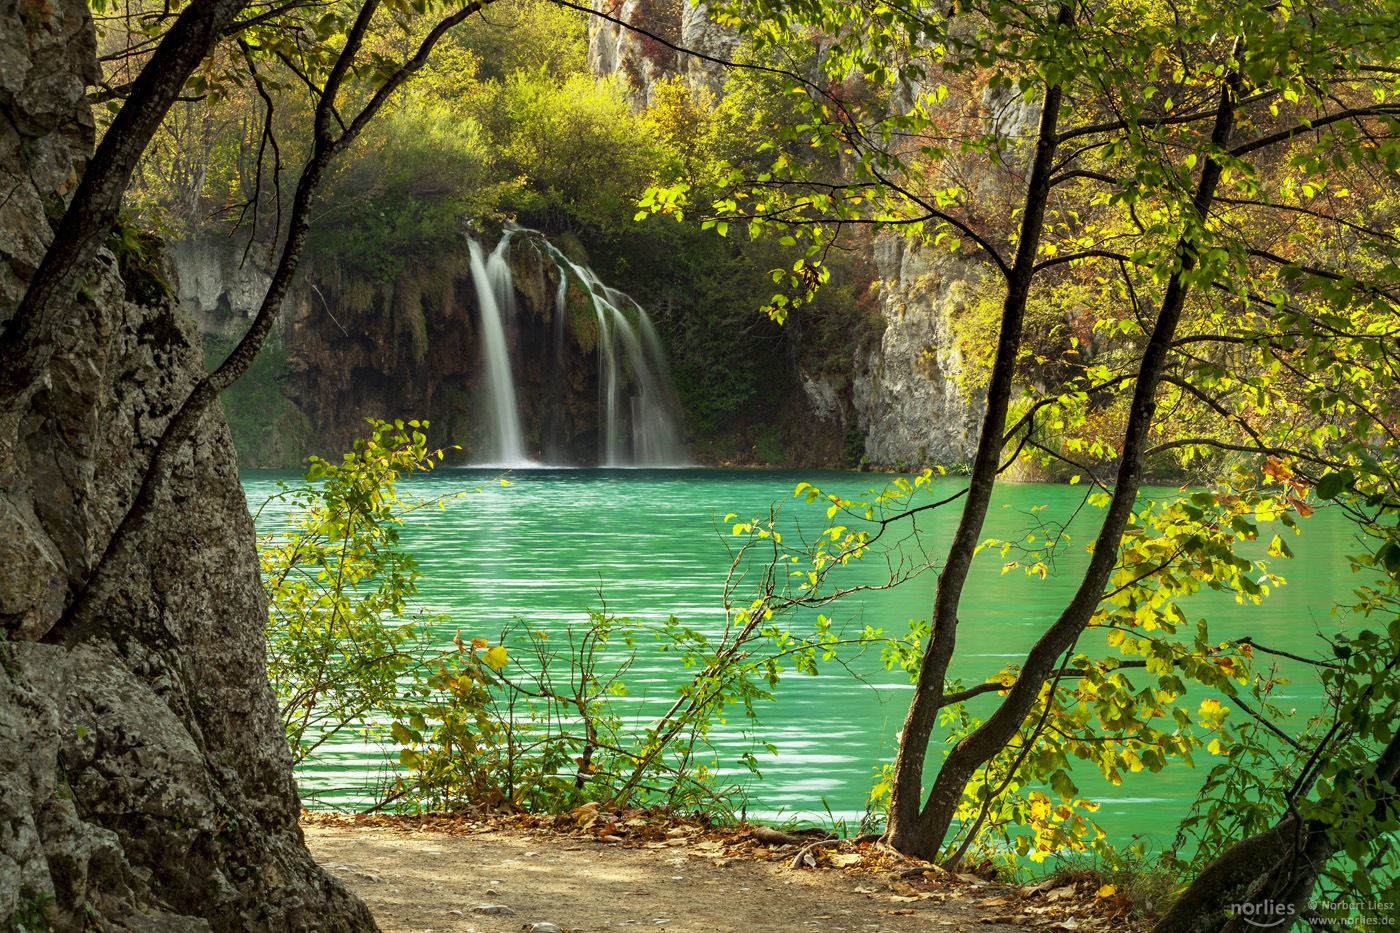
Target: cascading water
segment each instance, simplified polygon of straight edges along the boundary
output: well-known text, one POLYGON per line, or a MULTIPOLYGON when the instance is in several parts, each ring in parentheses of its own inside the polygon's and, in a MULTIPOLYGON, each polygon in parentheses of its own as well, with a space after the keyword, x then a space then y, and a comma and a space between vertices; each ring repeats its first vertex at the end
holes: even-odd
POLYGON ((663 347, 652 321, 638 304, 623 293, 602 283, 591 269, 571 261, 538 232, 511 226, 487 259, 477 243, 471 243, 473 275, 482 309, 483 334, 497 435, 506 441, 497 445, 503 462, 524 462, 525 454, 503 331, 514 317, 515 292, 507 256, 513 236, 528 238, 553 259, 561 277, 556 296, 553 366, 562 394, 568 281, 571 275, 589 296, 598 324, 599 463, 609 466, 680 466, 688 462, 678 422, 679 404, 670 380, 663 347))
POLYGON ((681 465, 688 462, 677 419, 679 407, 670 379, 663 347, 652 322, 643 308, 625 294, 602 283, 590 268, 573 263, 540 235, 539 241, 555 260, 563 278, 566 269, 572 273, 589 296, 598 322, 600 439, 600 463, 611 466, 628 465, 651 466, 681 465), (643 336, 640 340, 623 308, 634 310, 643 336), (633 375, 630 396, 622 383, 624 369, 633 375), (630 447, 624 433, 624 420, 631 421, 630 447), (623 418, 623 404, 629 417, 623 418))
MULTIPOLYGON (((510 283, 510 273, 501 248, 493 251, 489 265, 478 242, 469 239, 468 246, 473 281, 480 310, 482 339, 486 361, 494 435, 492 451, 486 462, 507 466, 521 466, 530 463, 525 452, 515 390, 505 338, 505 320, 509 310, 513 311, 514 290, 510 283), (501 271, 503 268, 506 299, 498 300, 501 271)), ((503 244, 509 240, 508 232, 503 244)))

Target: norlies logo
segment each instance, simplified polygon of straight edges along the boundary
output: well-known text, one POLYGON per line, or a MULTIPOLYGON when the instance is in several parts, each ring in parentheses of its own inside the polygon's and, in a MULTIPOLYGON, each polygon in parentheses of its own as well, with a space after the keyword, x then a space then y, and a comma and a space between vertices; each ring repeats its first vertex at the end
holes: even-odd
POLYGON ((1296 917, 1297 911, 1294 905, 1264 901, 1259 903, 1232 904, 1230 908, 1233 915, 1241 917, 1250 925, 1260 928, 1268 928, 1279 927, 1292 922, 1296 917))
MULTIPOLYGON (((1328 921, 1336 928, 1372 929, 1377 928, 1395 928, 1397 919, 1394 902, 1381 901, 1335 901, 1315 901, 1307 905, 1309 910, 1350 911, 1363 910, 1362 916, 1338 917, 1328 921)), ((1244 920, 1253 929, 1289 928, 1300 913, 1296 905, 1265 900, 1265 901, 1230 905, 1230 914, 1244 920)))

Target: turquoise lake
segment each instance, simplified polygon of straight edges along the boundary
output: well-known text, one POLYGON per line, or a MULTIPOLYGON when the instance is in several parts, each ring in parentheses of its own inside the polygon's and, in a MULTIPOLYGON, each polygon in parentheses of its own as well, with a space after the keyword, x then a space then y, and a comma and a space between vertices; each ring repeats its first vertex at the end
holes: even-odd
MULTIPOLYGON (((722 627, 729 527, 723 516, 757 517, 778 502, 785 536, 798 526, 816 533, 826 521, 825 509, 791 498, 799 481, 854 499, 888 479, 878 474, 808 471, 543 469, 514 471, 508 487, 494 483, 499 471, 443 468, 405 484, 412 496, 435 496, 458 489, 476 490, 439 511, 417 514, 403 536, 425 574, 420 596, 425 607, 451 615, 444 645, 459 626, 464 637, 496 638, 506 620, 517 616, 550 633, 583 623, 604 598, 611 614, 646 619, 675 615, 686 625, 708 631, 722 627)), ((778 747, 777 757, 759 752, 762 781, 750 777, 736 761, 753 743, 740 735, 734 720, 711 735, 727 780, 744 783, 749 817, 860 820, 877 764, 890 761, 911 688, 903 671, 888 672, 871 656, 858 664, 861 679, 831 663, 816 678, 790 672, 762 713, 762 738, 778 747)), ((1204 593, 1187 603, 1188 618, 1209 617, 1216 641, 1250 635, 1257 643, 1311 653, 1338 624, 1330 610, 1358 585, 1343 556, 1353 549, 1352 530, 1342 517, 1320 509, 1296 536, 1281 527, 1297 557, 1270 566, 1288 581, 1260 605, 1238 605, 1231 594, 1204 593)), ((1100 512, 1086 507, 1070 529, 1074 537, 1045 581, 1002 569, 1003 557, 992 551, 979 556, 963 599, 955 675, 970 685, 1021 657, 1075 588, 1100 512)), ((1166 845, 1213 760, 1202 750, 1195 769, 1175 762, 1161 773, 1137 772, 1116 787, 1082 770, 1074 774, 1084 796, 1103 804, 1097 820, 1120 843, 1139 836, 1166 845)), ((984 537, 1020 538, 1036 521, 1067 518, 1082 501, 1083 486, 1003 485, 995 497, 984 537)), ((381 751, 347 741, 298 776, 312 805, 361 807, 367 798, 353 789, 373 781, 381 751)), ((825 611, 837 621, 906 632, 909 619, 927 619, 936 577, 929 572, 894 590, 868 593, 825 611)), ((686 676, 659 656, 641 658, 626 679, 639 722, 654 718, 686 676)), ((957 504, 920 516, 918 527, 923 547, 941 557, 959 515, 957 504)), ((254 512, 292 473, 245 471, 241 477, 254 512)), ((1301 674, 1279 701, 1305 715, 1321 705, 1318 685, 1301 674)), ((842 583, 876 583, 886 572, 878 559, 846 571, 842 583)), ((259 518, 260 530, 275 529, 283 514, 275 502, 259 518)), ((963 481, 951 477, 935 484, 938 497, 957 490, 963 481)), ((1250 556, 1262 556, 1271 532, 1264 529, 1250 556)), ((1176 489, 1148 489, 1143 498, 1174 496, 1176 489)), ((971 705, 975 715, 990 708, 994 695, 971 705)), ((936 736, 930 763, 941 757, 936 736)))

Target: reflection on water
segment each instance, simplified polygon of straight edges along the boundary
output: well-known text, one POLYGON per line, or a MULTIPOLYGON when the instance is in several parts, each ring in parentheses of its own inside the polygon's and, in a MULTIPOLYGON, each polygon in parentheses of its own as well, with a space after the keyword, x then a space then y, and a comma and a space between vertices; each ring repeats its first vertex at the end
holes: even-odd
MULTIPOLYGON (((447 613, 462 634, 493 638, 513 616, 549 633, 586 622, 588 611, 604 604, 615 615, 657 620, 673 615, 689 627, 717 632, 725 622, 721 603, 728 564, 726 513, 753 518, 780 500, 783 532, 822 527, 826 509, 791 498, 793 487, 802 480, 848 497, 859 496, 881 477, 855 473, 700 470, 527 470, 510 474, 511 486, 494 484, 495 472, 443 469, 407 485, 412 495, 437 495, 456 488, 477 490, 440 512, 428 509, 414 517, 402 538, 424 571, 421 599, 432 610, 447 613)), ((754 746, 738 729, 739 712, 712 733, 725 779, 748 782, 749 816, 805 815, 859 820, 877 765, 891 760, 911 688, 904 673, 883 671, 875 657, 854 663, 859 679, 831 663, 814 677, 788 672, 773 703, 762 705, 762 740, 778 746, 777 757, 759 752, 762 781, 754 781, 737 759, 754 746)), ((963 599, 955 676, 970 684, 1022 656, 1072 594, 1100 513, 1088 508, 1071 530, 1075 540, 1044 581, 1013 572, 1003 575, 1000 555, 986 551, 976 562, 963 599)), ((1291 542, 1298 559, 1274 566, 1289 584, 1259 607, 1239 606, 1229 594, 1205 593, 1188 603, 1187 618, 1208 617, 1218 640, 1251 635, 1260 643, 1311 651, 1319 631, 1331 631, 1330 607, 1354 586, 1342 557, 1350 543, 1345 521, 1324 511, 1304 523, 1304 535, 1291 542)), ((1174 764, 1161 774, 1135 773, 1117 788, 1082 770, 1074 775, 1085 797, 1102 802, 1099 821, 1117 841, 1142 833, 1166 842, 1212 762, 1203 752, 1195 770, 1174 764)), ((936 578, 928 573, 893 591, 866 593, 860 601, 826 610, 836 621, 904 633, 910 619, 926 619, 936 578)), ((1069 515, 1083 494, 1083 487, 1024 485, 999 488, 983 536, 1009 539, 1025 534, 1034 506, 1049 506, 1042 516, 1069 515)), ((660 655, 641 656, 627 676, 629 713, 644 722, 655 716, 687 677, 660 655)), ((325 792, 361 781, 380 750, 347 742, 299 777, 307 790, 325 792)), ((919 516, 920 541, 933 554, 943 553, 957 517, 956 506, 919 516)), ((248 470, 242 478, 253 509, 294 474, 248 470)), ((1317 707, 1320 693, 1301 673, 1286 701, 1302 713, 1317 707)), ((873 561, 849 571, 843 582, 876 582, 885 565, 873 561)), ((272 528, 282 515, 276 502, 264 511, 259 525, 272 528)), ((354 800, 329 791, 320 799, 353 806, 354 800)), ((985 714, 996 697, 982 697, 971 709, 985 714)), ((943 755, 936 739, 929 756, 932 767, 943 755)), ((962 481, 942 480, 940 498, 962 481)))

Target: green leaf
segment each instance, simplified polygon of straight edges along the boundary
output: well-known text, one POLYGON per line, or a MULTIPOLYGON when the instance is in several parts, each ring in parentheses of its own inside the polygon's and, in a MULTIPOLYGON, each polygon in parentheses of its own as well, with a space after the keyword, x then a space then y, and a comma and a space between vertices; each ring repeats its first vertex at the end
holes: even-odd
POLYGON ((1354 476, 1350 470, 1343 470, 1339 472, 1332 472, 1323 476, 1316 486, 1316 492, 1320 500, 1332 500, 1343 491, 1350 487, 1354 480, 1354 476))

